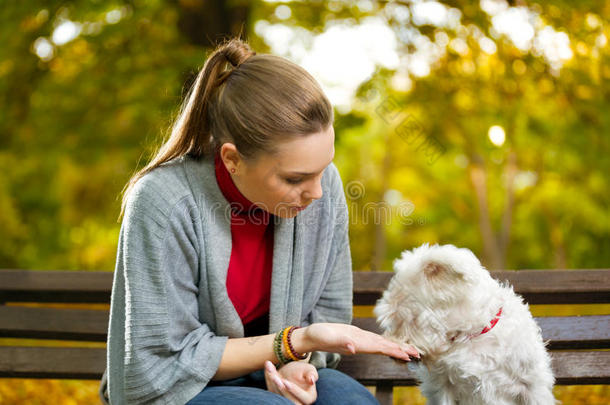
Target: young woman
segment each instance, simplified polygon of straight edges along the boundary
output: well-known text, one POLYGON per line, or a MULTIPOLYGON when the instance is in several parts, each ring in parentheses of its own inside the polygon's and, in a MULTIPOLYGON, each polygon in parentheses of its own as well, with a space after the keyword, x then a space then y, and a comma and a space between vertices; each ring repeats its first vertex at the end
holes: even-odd
POLYGON ((168 139, 151 162, 131 179, 125 191, 111 304, 107 364, 100 392, 113 405, 132 403, 175 404, 240 403, 355 404, 377 403, 372 395, 356 381, 335 369, 341 354, 378 353, 409 361, 416 351, 350 325, 352 317, 352 273, 348 234, 347 207, 338 171, 332 162, 334 155, 333 109, 317 82, 302 68, 281 57, 254 53, 244 41, 233 39, 218 47, 208 59, 192 87, 168 139))

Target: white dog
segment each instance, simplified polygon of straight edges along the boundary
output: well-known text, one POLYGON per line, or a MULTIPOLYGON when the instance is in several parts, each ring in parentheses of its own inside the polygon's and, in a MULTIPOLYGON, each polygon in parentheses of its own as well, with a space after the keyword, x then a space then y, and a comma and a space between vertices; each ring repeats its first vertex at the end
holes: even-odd
POLYGON ((411 251, 404 251, 400 259, 394 261, 394 275, 387 289, 375 307, 375 313, 385 335, 395 340, 412 344, 422 355, 422 362, 416 372, 421 383, 420 388, 430 404, 448 405, 487 404, 501 405, 506 404, 550 405, 556 403, 552 391, 554 382, 550 357, 546 351, 539 327, 531 316, 528 307, 510 286, 498 284, 471 251, 451 245, 424 245, 411 251))

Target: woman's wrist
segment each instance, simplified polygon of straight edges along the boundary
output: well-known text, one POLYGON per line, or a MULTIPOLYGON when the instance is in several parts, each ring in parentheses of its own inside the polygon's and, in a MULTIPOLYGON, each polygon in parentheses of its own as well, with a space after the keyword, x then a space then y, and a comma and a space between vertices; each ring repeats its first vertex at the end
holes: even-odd
POLYGON ((301 354, 310 352, 315 350, 308 336, 307 332, 308 326, 304 327, 301 327, 293 331, 292 336, 292 344, 295 350, 296 351, 301 354))

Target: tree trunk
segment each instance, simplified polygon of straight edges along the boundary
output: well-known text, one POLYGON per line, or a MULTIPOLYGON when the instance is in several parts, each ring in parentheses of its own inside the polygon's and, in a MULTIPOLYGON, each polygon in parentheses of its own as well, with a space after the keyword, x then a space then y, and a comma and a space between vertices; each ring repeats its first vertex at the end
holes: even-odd
POLYGON ((506 201, 503 215, 501 232, 499 238, 499 250, 501 263, 499 269, 505 269, 509 243, 510 239, 510 233, 512 222, 512 215, 514 207, 514 180, 517 170, 516 157, 516 153, 511 151, 509 154, 507 164, 505 167, 505 172, 506 180, 505 184, 506 190, 505 199, 506 201))
POLYGON ((178 28, 189 40, 192 44, 214 48, 218 41, 229 36, 247 35, 248 31, 247 21, 250 10, 250 6, 248 2, 241 2, 237 4, 220 0, 178 0, 178 5, 179 13, 178 28))
POLYGON ((474 188, 477 200, 479 223, 479 228, 482 236, 483 250, 484 256, 483 261, 485 266, 490 269, 500 269, 503 263, 491 222, 487 199, 486 172, 480 157, 476 156, 470 160, 476 162, 469 166, 469 172, 472 184, 474 188))
POLYGON ((387 248, 385 228, 388 221, 388 205, 384 198, 388 188, 388 180, 387 180, 391 167, 391 154, 388 148, 389 137, 387 132, 384 137, 385 148, 386 147, 381 170, 381 178, 380 197, 375 206, 376 213, 374 220, 375 220, 374 247, 373 258, 371 267, 373 271, 379 271, 383 270, 383 264, 385 259, 387 248))

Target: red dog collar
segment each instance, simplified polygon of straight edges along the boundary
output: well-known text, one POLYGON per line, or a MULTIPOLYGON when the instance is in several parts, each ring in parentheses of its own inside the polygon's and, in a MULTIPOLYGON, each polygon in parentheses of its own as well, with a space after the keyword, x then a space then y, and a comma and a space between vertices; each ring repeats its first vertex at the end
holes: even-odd
POLYGON ((500 318, 502 312, 502 308, 500 308, 495 318, 491 320, 490 326, 488 326, 483 329, 480 334, 484 334, 488 332, 496 325, 500 318))
MULTIPOLYGON (((496 315, 494 319, 491 320, 490 325, 491 326, 487 326, 477 335, 468 335, 468 340, 486 333, 490 331, 498 322, 502 313, 502 308, 500 308, 496 315)), ((457 335, 450 338, 451 342, 454 342, 457 337, 457 335)))

